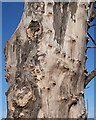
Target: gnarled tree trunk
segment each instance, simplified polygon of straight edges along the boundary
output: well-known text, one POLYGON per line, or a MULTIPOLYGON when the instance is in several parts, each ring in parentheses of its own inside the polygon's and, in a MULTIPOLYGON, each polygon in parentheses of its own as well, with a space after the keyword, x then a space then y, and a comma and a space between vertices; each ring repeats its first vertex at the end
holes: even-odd
POLYGON ((8 82, 8 91, 6 92, 8 105, 8 109, 7 118, 86 118, 87 115, 84 103, 84 87, 86 75, 85 73, 86 53, 86 44, 88 39, 87 35, 87 31, 88 25, 87 27, 88 20, 90 20, 92 16, 93 12, 92 8, 93 3, 83 2, 79 2, 80 0, 77 2, 26 2, 25 5, 23 16, 19 25, 17 29, 11 38, 7 43, 5 48, 6 64, 6 78, 8 82))

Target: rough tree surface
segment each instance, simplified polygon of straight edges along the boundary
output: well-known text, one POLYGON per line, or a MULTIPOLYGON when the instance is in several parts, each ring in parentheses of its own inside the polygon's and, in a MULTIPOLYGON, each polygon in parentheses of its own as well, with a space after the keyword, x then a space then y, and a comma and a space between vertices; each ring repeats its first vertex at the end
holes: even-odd
POLYGON ((91 19, 92 9, 92 4, 94 3, 88 2, 81 2, 76 2, 25 2, 24 12, 20 23, 18 27, 15 32, 10 39, 6 44, 5 48, 6 64, 6 79, 8 83, 8 91, 6 92, 7 100, 7 118, 86 118, 87 114, 84 103, 84 87, 86 75, 85 65, 86 61, 86 44, 88 39, 87 32, 88 27, 87 22, 91 19))

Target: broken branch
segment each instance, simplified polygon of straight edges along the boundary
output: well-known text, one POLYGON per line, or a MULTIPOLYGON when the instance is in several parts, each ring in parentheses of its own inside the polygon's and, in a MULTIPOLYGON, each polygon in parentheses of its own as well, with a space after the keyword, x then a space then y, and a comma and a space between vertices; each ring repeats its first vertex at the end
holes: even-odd
POLYGON ((96 67, 88 76, 85 80, 85 84, 84 89, 88 84, 96 75, 96 67))

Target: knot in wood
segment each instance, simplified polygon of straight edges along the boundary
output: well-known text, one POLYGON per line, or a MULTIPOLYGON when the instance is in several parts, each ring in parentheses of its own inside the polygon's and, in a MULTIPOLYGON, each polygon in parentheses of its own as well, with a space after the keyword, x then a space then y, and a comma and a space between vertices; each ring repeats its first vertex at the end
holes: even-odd
POLYGON ((32 19, 28 27, 29 28, 30 28, 33 33, 34 31, 34 33, 39 31, 40 29, 40 25, 38 21, 34 21, 32 19))

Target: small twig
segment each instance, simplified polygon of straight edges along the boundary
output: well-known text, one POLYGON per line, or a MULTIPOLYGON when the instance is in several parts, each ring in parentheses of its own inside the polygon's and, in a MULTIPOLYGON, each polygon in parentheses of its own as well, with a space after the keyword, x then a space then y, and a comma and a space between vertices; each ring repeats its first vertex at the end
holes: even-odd
POLYGON ((88 32, 87 33, 88 35, 91 39, 95 46, 96 46, 96 42, 88 32))
POLYGON ((96 46, 89 46, 86 48, 96 48, 96 46))
POLYGON ((90 28, 96 26, 96 24, 90 25, 88 24, 89 29, 90 28))

